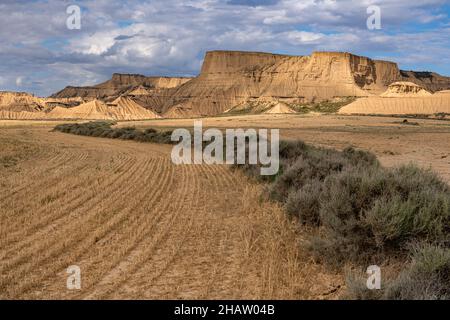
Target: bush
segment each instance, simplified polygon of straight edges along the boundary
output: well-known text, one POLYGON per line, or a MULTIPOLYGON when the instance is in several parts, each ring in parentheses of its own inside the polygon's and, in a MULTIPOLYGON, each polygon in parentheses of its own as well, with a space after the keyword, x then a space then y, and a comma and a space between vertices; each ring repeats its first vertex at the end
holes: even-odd
POLYGON ((94 122, 90 122, 79 124, 78 123, 72 124, 63 124, 55 126, 54 131, 57 131, 79 135, 116 139, 131 140, 142 142, 162 143, 167 144, 174 144, 171 140, 172 131, 166 131, 160 132, 151 128, 141 131, 134 127, 110 128, 117 123, 109 121, 96 121, 94 122))
POLYGON ((393 279, 387 279, 382 275, 382 285, 381 290, 369 290, 366 285, 367 275, 351 274, 347 277, 347 289, 346 298, 361 300, 373 300, 377 299, 390 300, 446 300, 450 299, 450 249, 444 247, 439 245, 425 244, 417 244, 410 247, 410 261, 406 264, 406 268, 402 271, 393 279))
POLYGON ((313 248, 319 255, 323 256, 331 263, 339 264, 349 260, 357 262, 379 253, 400 252, 409 241, 444 241, 449 239, 448 228, 450 221, 450 195, 447 185, 431 172, 411 165, 407 165, 396 169, 387 169, 379 167, 364 168, 358 167, 328 177, 324 182, 320 196, 319 223, 324 229, 321 239, 315 239, 313 248))
MULTIPOLYGON (((267 187, 270 198, 283 204, 286 211, 290 216, 298 218, 299 223, 319 227, 320 234, 310 239, 310 247, 314 255, 326 261, 331 265, 340 266, 348 262, 361 263, 375 258, 379 260, 390 256, 405 255, 405 245, 412 241, 432 242, 439 241, 449 241, 450 217, 450 191, 448 185, 429 170, 420 169, 412 164, 393 169, 383 168, 373 154, 351 148, 339 151, 309 146, 300 141, 280 142, 280 157, 281 169, 279 173, 267 187)), ((258 166, 240 166, 248 175, 259 176, 258 166)))
POLYGON ((384 298, 394 300, 446 300, 450 299, 450 249, 435 245, 421 245, 413 247, 412 253, 412 261, 410 265, 405 271, 401 272, 399 276, 385 291, 384 298))

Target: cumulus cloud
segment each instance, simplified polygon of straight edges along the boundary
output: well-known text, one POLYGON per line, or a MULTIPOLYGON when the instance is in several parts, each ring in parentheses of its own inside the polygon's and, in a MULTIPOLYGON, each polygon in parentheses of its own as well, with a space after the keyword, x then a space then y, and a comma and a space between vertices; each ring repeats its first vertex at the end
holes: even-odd
POLYGON ((444 0, 426 0, 415 3, 404 0, 303 0, 154 0, 150 1, 132 0, 81 0, 73 2, 81 6, 81 30, 68 30, 66 26, 66 9, 73 1, 48 0, 4 1, 0 3, 0 21, 5 27, 0 28, 0 60, 8 62, 0 65, 1 89, 28 90, 40 95, 48 95, 67 85, 88 85, 105 80, 114 72, 125 72, 152 75, 196 75, 199 71, 205 51, 217 49, 264 51, 303 55, 315 50, 332 50, 345 51, 398 61, 405 68, 424 68, 450 74, 449 63, 450 52, 448 18, 444 0), (382 30, 369 31, 366 26, 367 7, 374 4, 380 6, 382 14, 382 30), (19 77, 27 81, 16 82, 19 77))

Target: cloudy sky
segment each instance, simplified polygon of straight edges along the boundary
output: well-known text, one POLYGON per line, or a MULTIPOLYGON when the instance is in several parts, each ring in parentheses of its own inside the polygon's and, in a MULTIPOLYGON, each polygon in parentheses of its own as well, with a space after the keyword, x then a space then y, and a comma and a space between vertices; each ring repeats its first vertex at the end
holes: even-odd
POLYGON ((300 55, 306 55, 315 50, 346 51, 379 59, 395 60, 402 69, 435 71, 450 76, 450 0, 423 0, 414 2, 410 0, 157 0, 30 0, 26 1, 10 0, 0 0, 0 90, 27 91, 44 97, 69 85, 90 85, 106 80, 115 72, 154 75, 185 76, 198 74, 205 51, 217 49, 259 51, 300 55), (381 10, 381 30, 371 30, 367 29, 367 7, 377 5, 381 10), (66 12, 70 5, 78 5, 81 10, 81 29, 68 29, 66 20, 72 16, 66 12))

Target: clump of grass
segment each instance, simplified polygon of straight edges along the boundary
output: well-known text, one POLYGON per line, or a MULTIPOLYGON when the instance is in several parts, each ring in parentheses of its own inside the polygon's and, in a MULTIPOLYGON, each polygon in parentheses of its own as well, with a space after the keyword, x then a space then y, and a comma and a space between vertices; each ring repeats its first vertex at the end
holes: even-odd
POLYGON ((53 130, 57 131, 79 135, 97 137, 117 139, 130 140, 141 142, 145 142, 169 144, 174 144, 171 140, 172 131, 158 131, 154 129, 139 130, 134 127, 111 128, 116 122, 108 121, 96 121, 94 122, 67 124, 61 124, 56 126, 53 130))

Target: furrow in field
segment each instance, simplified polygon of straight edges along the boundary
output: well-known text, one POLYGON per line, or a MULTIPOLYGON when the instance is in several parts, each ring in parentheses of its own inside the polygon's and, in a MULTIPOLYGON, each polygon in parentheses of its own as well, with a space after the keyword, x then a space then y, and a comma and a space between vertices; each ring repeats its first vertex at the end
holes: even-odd
MULTIPOLYGON (((136 170, 133 179, 127 179, 133 187, 120 194, 121 188, 110 194, 105 194, 97 204, 102 210, 98 211, 85 208, 88 211, 80 210, 86 215, 81 215, 81 220, 69 221, 59 230, 55 230, 54 235, 50 240, 43 240, 39 241, 39 250, 31 249, 29 255, 25 253, 8 264, 2 270, 9 270, 15 266, 15 275, 21 275, 30 271, 35 265, 39 265, 49 261, 53 257, 60 257, 61 254, 67 253, 69 247, 76 246, 73 250, 79 254, 78 249, 87 247, 104 233, 110 228, 115 227, 122 222, 125 218, 119 211, 127 204, 123 199, 135 192, 137 184, 133 183, 141 177, 142 171, 147 169, 149 161, 147 163, 136 170), (112 212, 107 208, 111 204, 116 209, 112 212), (61 235, 73 234, 76 236, 68 238, 61 235), (117 215, 113 213, 119 212, 117 215)), ((14 280, 10 277, 3 280, 3 283, 14 280)))
POLYGON ((164 276, 168 269, 179 257, 179 253, 182 247, 186 245, 186 235, 192 227, 195 218, 200 215, 198 202, 200 198, 201 190, 211 191, 213 189, 204 188, 199 184, 199 179, 202 175, 204 167, 198 166, 187 166, 186 178, 181 179, 184 183, 180 191, 181 195, 177 198, 177 205, 169 208, 167 214, 173 216, 167 225, 162 228, 161 237, 158 238, 153 246, 146 251, 144 247, 140 252, 142 257, 140 260, 145 261, 145 263, 140 263, 126 273, 127 278, 118 285, 117 284, 110 289, 109 295, 104 295, 99 297, 114 298, 118 296, 122 296, 130 298, 134 295, 130 288, 143 287, 148 288, 141 291, 145 296, 146 291, 151 291, 154 283, 160 278, 164 276))
MULTIPOLYGON (((29 214, 20 216, 16 214, 10 217, 11 222, 5 221, 10 226, 8 234, 5 239, 0 239, 3 247, 6 248, 8 244, 25 238, 31 235, 32 231, 36 231, 54 221, 59 217, 54 214, 55 210, 63 213, 70 212, 92 198, 92 194, 88 193, 72 192, 76 190, 96 184, 100 187, 107 188, 115 181, 121 177, 126 171, 117 176, 111 175, 111 172, 105 172, 100 176, 96 176, 94 172, 89 171, 70 178, 68 182, 62 182, 62 185, 58 185, 46 190, 46 195, 41 195, 41 199, 45 199, 50 196, 53 201, 48 205, 38 204, 39 209, 31 211, 30 206, 36 206, 35 199, 26 201, 26 204, 30 202, 34 203, 19 210, 29 214), (64 190, 59 192, 57 197, 54 196, 54 190, 64 190), (105 181, 102 180, 103 177, 107 177, 105 181), (32 218, 37 216, 37 220, 32 218)), ((132 160, 130 157, 127 161, 118 164, 110 168, 115 172, 130 166, 132 160)))
POLYGON ((187 166, 176 166, 174 170, 181 176, 176 181, 173 190, 166 195, 154 211, 158 214, 162 214, 163 218, 152 225, 152 232, 147 240, 141 243, 133 252, 127 261, 118 269, 119 273, 110 278, 105 278, 105 282, 110 284, 102 290, 97 290, 85 298, 104 298, 118 291, 130 277, 133 277, 134 273, 143 265, 152 264, 152 261, 158 249, 164 245, 174 223, 177 223, 177 218, 184 215, 181 209, 184 197, 187 193, 189 185, 186 175, 188 170, 187 166))
MULTIPOLYGON (((28 222, 20 229, 16 232, 9 233, 7 237, 2 241, 5 249, 8 244, 15 242, 14 247, 5 251, 2 257, 10 255, 10 253, 19 251, 29 246, 36 238, 44 235, 55 230, 58 230, 59 226, 65 224, 67 219, 70 219, 77 214, 87 205, 92 204, 92 208, 96 205, 100 199, 94 190, 90 190, 86 193, 84 189, 72 190, 72 198, 67 200, 62 198, 60 203, 56 203, 53 208, 48 208, 44 207, 32 213, 32 217, 36 217, 36 219, 30 218, 28 222)), ((116 176, 111 176, 102 184, 97 184, 97 189, 103 192, 114 192, 120 188, 121 182, 125 182, 128 178, 134 174, 134 170, 139 170, 139 164, 131 165, 132 159, 127 162, 119 166, 126 169, 116 176)), ((93 189, 91 184, 90 189, 93 189)))
MULTIPOLYGON (((158 178, 147 189, 146 193, 137 206, 133 206, 130 210, 130 216, 134 218, 133 223, 125 226, 123 231, 108 246, 115 254, 109 257, 107 262, 103 264, 101 270, 90 270, 89 277, 98 280, 87 285, 83 291, 88 292, 95 287, 95 289, 104 286, 112 274, 123 268, 122 262, 129 260, 141 242, 145 242, 149 236, 150 238, 154 231, 154 227, 163 217, 166 213, 162 210, 158 209, 164 199, 164 195, 170 192, 173 187, 177 185, 173 175, 174 171, 172 167, 167 165, 168 161, 164 159, 162 162, 163 166, 154 171, 160 173, 158 178), (159 186, 155 193, 152 189, 153 185, 159 186)), ((89 269, 89 264, 84 268, 89 269)))

